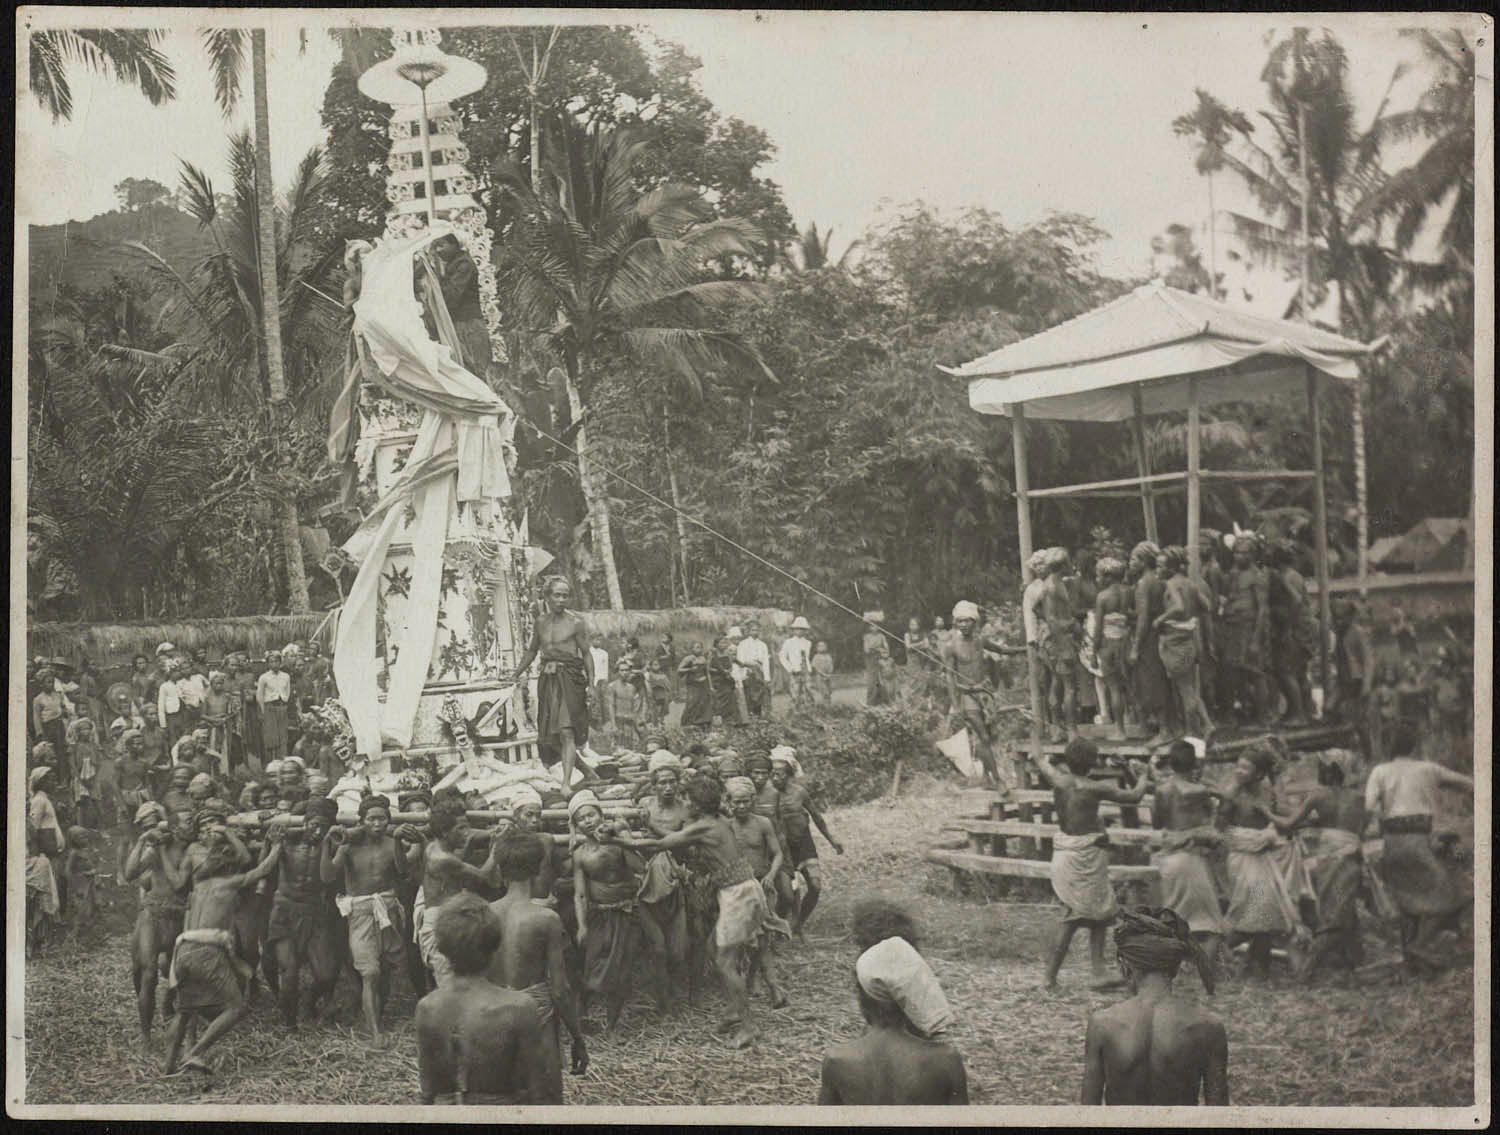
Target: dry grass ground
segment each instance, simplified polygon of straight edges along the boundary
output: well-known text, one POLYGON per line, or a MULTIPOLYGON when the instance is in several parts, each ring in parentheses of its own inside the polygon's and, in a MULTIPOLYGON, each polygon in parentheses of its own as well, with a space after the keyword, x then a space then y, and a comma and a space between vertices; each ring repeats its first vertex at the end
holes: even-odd
MULTIPOLYGON (((925 865, 921 853, 945 820, 968 810, 958 789, 926 782, 910 786, 896 806, 877 803, 836 810, 828 820, 849 851, 842 858, 824 850, 828 895, 810 925, 808 944, 782 948, 780 963, 793 1005, 773 1013, 760 1001, 762 1040, 749 1052, 732 1052, 714 1032, 718 994, 676 1019, 660 1019, 644 998, 630 1006, 621 1039, 591 1038, 592 1068, 584 1079, 567 1077, 566 1098, 571 1104, 778 1104, 815 1102, 823 1048, 861 1028, 852 989, 853 948, 844 935, 850 901, 876 891, 907 901, 926 928, 925 950, 962 1019, 953 1039, 966 1060, 974 1103, 1013 1105, 1067 1104, 1077 1098, 1086 1014, 1110 998, 1086 991, 1087 968, 1081 940, 1063 971, 1064 992, 1049 997, 1039 991, 1041 958, 1056 917, 1047 904, 996 901, 957 892, 946 870, 925 865)), ((395 1046, 372 1054, 351 1029, 357 1014, 351 985, 340 986, 342 1027, 285 1034, 264 999, 213 1055, 217 1072, 211 1080, 160 1076, 156 1062, 137 1053, 126 939, 115 935, 90 948, 65 944, 27 969, 26 1100, 32 1103, 376 1104, 417 1102, 410 996, 402 986, 393 1009, 395 1046)), ((1466 965, 1440 978, 1403 982, 1394 975, 1358 984, 1331 976, 1311 990, 1296 986, 1283 974, 1262 986, 1231 972, 1212 1003, 1230 1028, 1232 1100, 1243 1105, 1457 1106, 1473 1102, 1473 970, 1466 965)), ((1190 996, 1201 996, 1195 977, 1179 982, 1190 996)))

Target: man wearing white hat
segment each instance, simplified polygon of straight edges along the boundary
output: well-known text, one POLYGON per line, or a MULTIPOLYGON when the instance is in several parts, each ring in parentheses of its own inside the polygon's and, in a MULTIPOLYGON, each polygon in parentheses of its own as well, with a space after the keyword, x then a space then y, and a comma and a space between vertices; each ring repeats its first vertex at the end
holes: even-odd
POLYGON ((955 605, 952 614, 954 633, 944 641, 939 654, 947 685, 950 715, 968 728, 975 743, 976 754, 984 770, 985 779, 1007 793, 1016 786, 1013 770, 1007 769, 1003 778, 995 756, 997 713, 993 693, 987 681, 985 650, 1005 654, 1025 653, 1025 647, 1011 648, 998 639, 981 640, 977 633, 979 609, 972 601, 962 600, 955 605))
POLYGON ((779 653, 779 660, 789 679, 793 709, 810 704, 811 642, 808 633, 811 629, 806 617, 797 616, 790 625, 791 635, 782 643, 779 653))

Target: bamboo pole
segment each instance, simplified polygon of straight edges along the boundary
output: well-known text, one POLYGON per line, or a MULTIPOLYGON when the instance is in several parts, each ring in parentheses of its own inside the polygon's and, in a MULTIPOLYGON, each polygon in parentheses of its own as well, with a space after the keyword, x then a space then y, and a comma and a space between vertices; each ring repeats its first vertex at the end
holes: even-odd
POLYGON ((1328 641, 1331 622, 1331 598, 1329 589, 1326 498, 1321 412, 1316 373, 1311 364, 1304 363, 1315 472, 1314 499, 1316 554, 1315 570, 1318 591, 1319 649, 1319 686, 1324 692, 1325 705, 1330 694, 1328 655, 1328 641))
POLYGON ((1190 578, 1196 582, 1200 579, 1200 559, 1199 542, 1201 495, 1200 461, 1201 455, 1201 420, 1198 377, 1190 374, 1187 380, 1188 403, 1187 416, 1187 490, 1186 547, 1190 578))
POLYGON ((1140 479, 1140 492, 1146 536, 1151 543, 1159 543, 1157 520, 1153 495, 1147 480, 1151 475, 1150 455, 1146 445, 1142 389, 1138 382, 1132 386, 1132 403, 1133 407, 1132 432, 1138 475, 1140 479))
POLYGON ((1146 492, 1146 486, 1158 484, 1171 484, 1183 481, 1186 475, 1181 472, 1167 472, 1163 473, 1093 482, 1056 486, 1029 490, 1028 495, 1029 499, 1034 499, 1075 495, 1085 495, 1100 491, 1130 487, 1139 485, 1146 492))
MULTIPOLYGON (((1016 403, 1009 407, 1013 425, 1013 443, 1019 550, 1023 588, 1031 582, 1029 563, 1033 550, 1030 507, 1026 424, 1024 404, 1016 403)), ((1027 642, 1027 667, 1028 689, 1031 712, 1030 755, 1033 762, 1041 759, 1042 702, 1040 677, 1035 643, 1027 642)))

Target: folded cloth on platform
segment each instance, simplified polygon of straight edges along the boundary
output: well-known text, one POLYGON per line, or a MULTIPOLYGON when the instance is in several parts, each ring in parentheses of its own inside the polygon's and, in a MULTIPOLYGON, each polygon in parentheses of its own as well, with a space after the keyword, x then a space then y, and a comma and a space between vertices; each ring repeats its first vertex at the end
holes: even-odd
POLYGON ((890 936, 863 952, 856 961, 856 977, 861 988, 872 999, 897 1005, 915 1030, 925 1037, 938 1038, 955 1023, 955 1017, 936 977, 926 960, 903 938, 890 936))

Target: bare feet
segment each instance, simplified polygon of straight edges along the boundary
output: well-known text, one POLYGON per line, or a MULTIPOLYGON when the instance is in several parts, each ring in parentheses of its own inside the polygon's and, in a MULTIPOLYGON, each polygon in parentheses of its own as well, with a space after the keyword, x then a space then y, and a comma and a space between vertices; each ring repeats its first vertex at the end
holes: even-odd
POLYGON ((212 1068, 202 1056, 189 1056, 182 1061, 179 1071, 184 1072, 196 1072, 205 1075, 212 1075, 212 1068))
POLYGON ((776 1009, 783 1008, 789 1004, 788 997, 779 989, 772 989, 771 1008, 776 1009))
POLYGON ((729 1043, 733 1049, 741 1050, 749 1047, 754 1043, 755 1033, 753 1029, 747 1026, 740 1026, 731 1037, 729 1043))
POLYGON ((741 1023, 739 1019, 730 1017, 721 1020, 717 1025, 715 1030, 717 1034, 724 1035, 740 1029, 741 1023))

